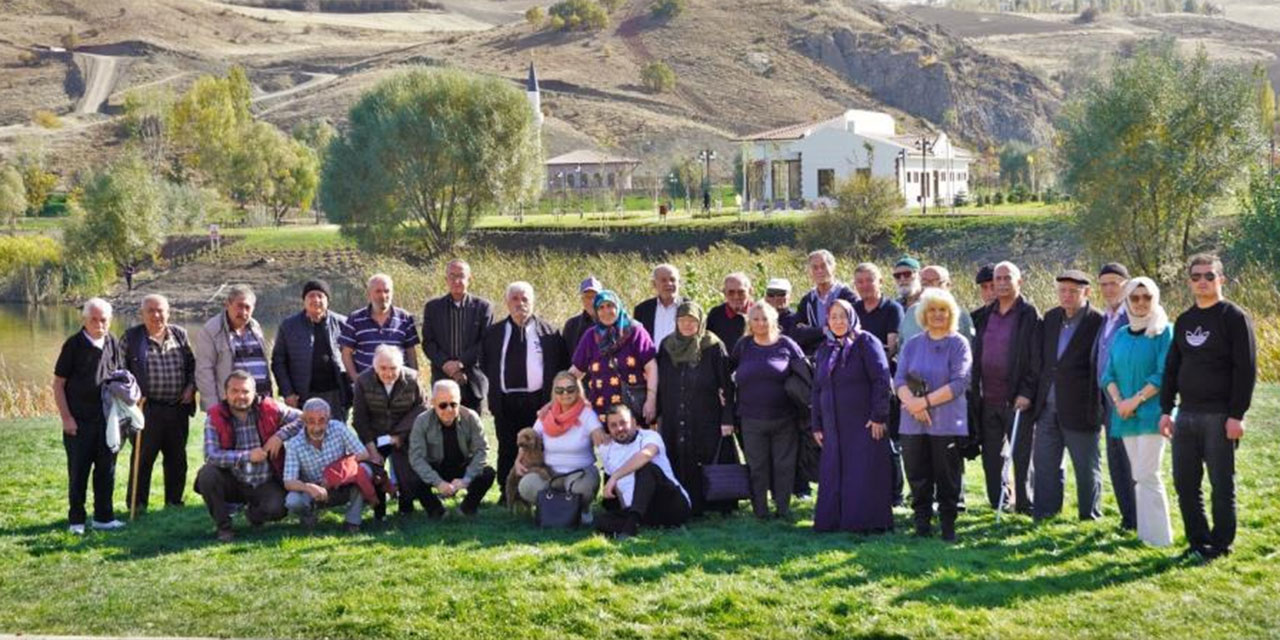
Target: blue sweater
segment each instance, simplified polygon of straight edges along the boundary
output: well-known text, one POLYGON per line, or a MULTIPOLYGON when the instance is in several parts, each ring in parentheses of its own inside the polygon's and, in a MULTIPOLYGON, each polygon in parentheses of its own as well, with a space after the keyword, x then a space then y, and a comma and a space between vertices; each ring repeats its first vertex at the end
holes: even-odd
MULTIPOLYGON (((1099 384, 1105 392, 1109 384, 1114 383, 1118 386, 1122 400, 1132 397, 1149 383, 1159 390, 1162 383, 1166 360, 1172 341, 1172 325, 1166 327, 1163 333, 1155 337, 1148 337, 1144 333, 1134 334, 1126 324, 1115 331, 1110 347, 1108 362, 1099 384)), ((1141 404, 1133 416, 1126 420, 1122 420, 1115 408, 1111 408, 1110 436, 1118 438, 1159 433, 1160 406, 1157 397, 1150 398, 1141 404)))

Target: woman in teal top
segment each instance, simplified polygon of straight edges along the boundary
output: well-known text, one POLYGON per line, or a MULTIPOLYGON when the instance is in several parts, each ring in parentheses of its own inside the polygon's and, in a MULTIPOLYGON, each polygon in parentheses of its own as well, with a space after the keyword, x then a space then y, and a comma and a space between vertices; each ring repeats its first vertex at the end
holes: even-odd
POLYGON ((1166 439, 1159 433, 1160 409, 1158 399, 1166 358, 1172 342, 1172 327, 1160 302, 1159 288, 1150 278, 1140 277, 1127 281, 1123 299, 1129 323, 1116 331, 1112 339, 1109 360, 1099 383, 1112 400, 1111 436, 1122 438, 1134 477, 1138 536, 1152 546, 1166 546, 1173 542, 1168 503, 1159 470, 1166 439))

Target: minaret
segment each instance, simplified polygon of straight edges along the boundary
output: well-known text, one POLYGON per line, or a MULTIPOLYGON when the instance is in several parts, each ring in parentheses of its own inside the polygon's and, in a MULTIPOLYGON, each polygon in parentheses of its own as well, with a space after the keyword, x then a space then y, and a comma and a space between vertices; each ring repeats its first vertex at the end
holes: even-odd
POLYGON ((527 95, 533 113, 536 126, 540 129, 544 121, 544 117, 541 108, 540 91, 538 83, 536 71, 533 63, 530 62, 526 90, 527 95))

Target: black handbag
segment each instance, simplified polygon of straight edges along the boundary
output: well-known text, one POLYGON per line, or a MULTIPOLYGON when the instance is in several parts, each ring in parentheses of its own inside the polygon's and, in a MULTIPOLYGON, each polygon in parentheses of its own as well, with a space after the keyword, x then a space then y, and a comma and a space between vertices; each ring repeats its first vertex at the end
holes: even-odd
MULTIPOLYGON (((707 501, 734 501, 750 499, 751 495, 749 470, 746 464, 713 462, 702 466, 704 496, 707 501)), ((719 461, 721 448, 726 438, 732 440, 733 436, 726 436, 721 438, 717 446, 714 460, 719 461)))
POLYGON ((784 383, 784 388, 795 409, 803 415, 808 415, 811 409, 812 391, 814 372, 814 365, 806 358, 792 358, 788 363, 788 375, 784 383))
POLYGON ((551 484, 556 480, 575 474, 585 473, 580 469, 552 477, 545 488, 537 496, 535 515, 535 524, 540 528, 563 529, 571 529, 576 528, 580 525, 581 517, 581 502, 578 496, 571 492, 573 481, 566 482, 564 489, 555 489, 551 484))

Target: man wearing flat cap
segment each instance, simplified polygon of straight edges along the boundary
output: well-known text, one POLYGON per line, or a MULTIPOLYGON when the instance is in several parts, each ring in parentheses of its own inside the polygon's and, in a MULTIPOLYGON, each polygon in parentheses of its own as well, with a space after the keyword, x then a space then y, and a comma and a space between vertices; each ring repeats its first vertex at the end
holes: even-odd
POLYGON ((330 406, 332 418, 345 423, 351 402, 350 382, 343 361, 339 339, 342 325, 347 317, 329 310, 330 290, 328 283, 322 280, 310 280, 304 284, 302 290, 303 310, 285 319, 279 327, 271 357, 271 367, 283 400, 289 407, 300 408, 310 398, 321 398, 330 406))
POLYGON ((1056 289, 1059 305, 1044 315, 1038 354, 1040 373, 1035 406, 1040 409, 1034 427, 1033 466, 1037 470, 1034 480, 1034 516, 1037 521, 1055 517, 1062 510, 1065 473, 1061 470, 1064 448, 1070 456, 1077 487, 1078 515, 1081 520, 1099 519, 1102 479, 1099 440, 1101 422, 1098 400, 1098 382, 1092 358, 1094 344, 1103 322, 1103 315, 1089 304, 1090 279, 1084 272, 1072 269, 1061 272, 1056 278, 1056 289))
MULTIPOLYGON (((1124 288, 1130 276, 1126 266, 1118 263, 1107 263, 1100 268, 1098 279, 1098 287, 1103 303, 1100 310, 1103 315, 1103 322, 1099 330, 1094 349, 1095 378, 1100 379, 1107 366, 1112 340, 1117 331, 1129 322, 1124 307, 1124 288)), ((1124 447, 1123 438, 1113 438, 1110 434, 1111 399, 1107 393, 1099 392, 1100 414, 1106 445, 1107 466, 1121 521, 1122 528, 1137 531, 1135 486, 1128 456, 1124 447)))

